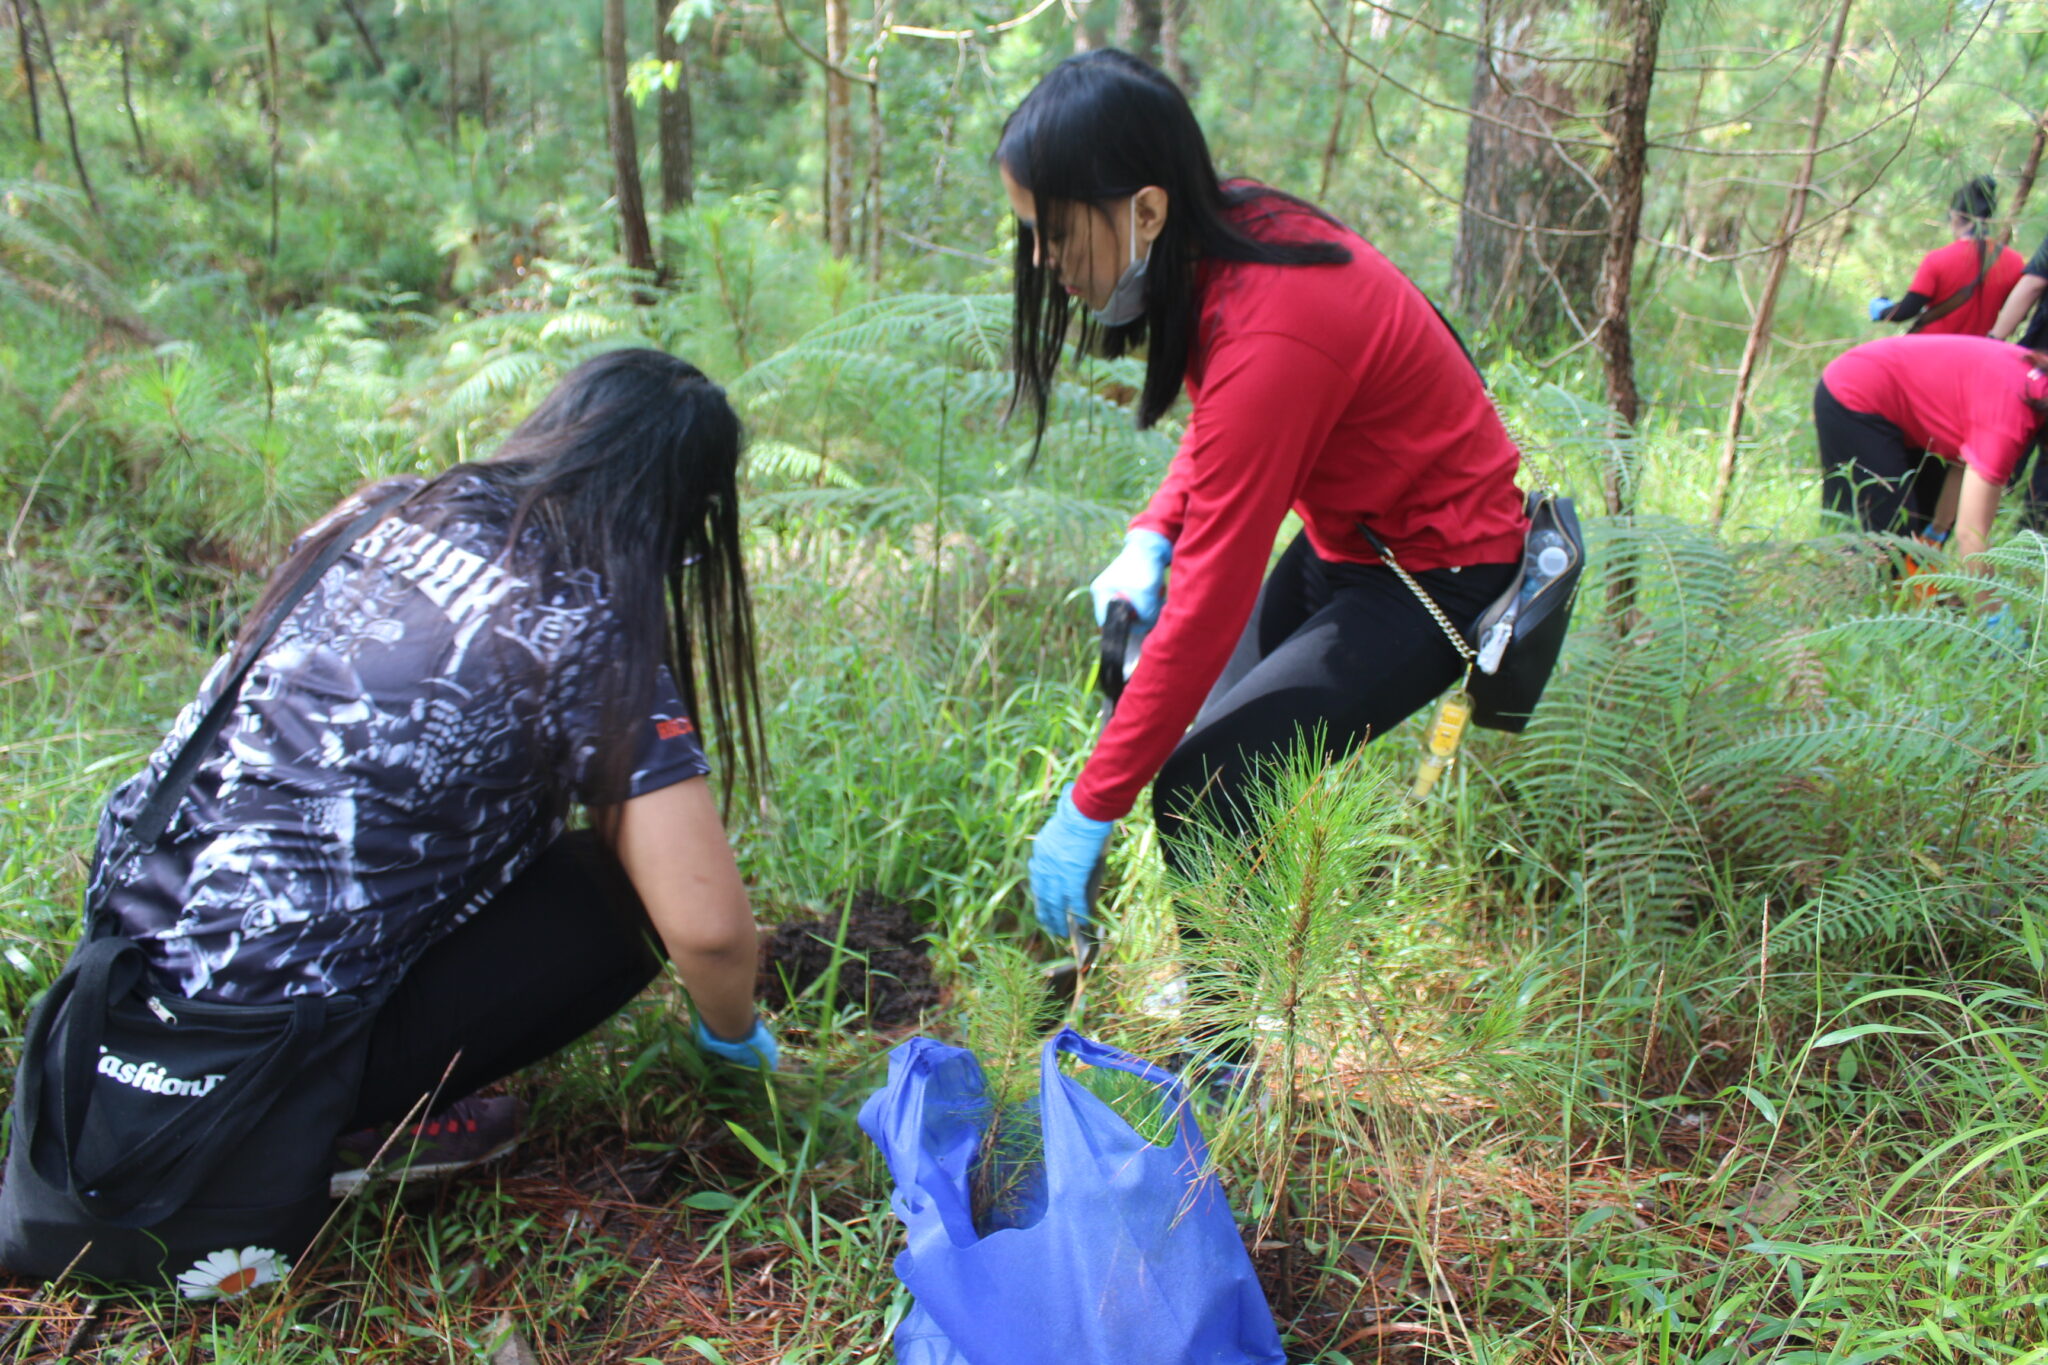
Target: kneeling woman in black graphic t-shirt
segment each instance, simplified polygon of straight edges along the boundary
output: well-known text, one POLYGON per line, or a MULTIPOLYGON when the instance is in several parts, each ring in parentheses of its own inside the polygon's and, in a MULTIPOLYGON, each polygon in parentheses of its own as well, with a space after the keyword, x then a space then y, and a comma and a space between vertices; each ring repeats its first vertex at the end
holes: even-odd
MULTIPOLYGON (((146 853, 128 854, 121 838, 247 643, 222 660, 147 767, 111 797, 88 897, 147 949, 164 985, 189 998, 261 1004, 305 993, 392 992, 375 1023, 355 1123, 367 1126, 415 1113, 424 1095, 450 1101, 556 1050, 609 1016, 653 979, 665 952, 696 1005, 698 1044, 740 1065, 775 1065, 776 1043, 753 1009, 756 928, 708 783, 699 720, 751 771, 759 766, 750 610, 739 547, 735 484, 741 429, 721 390, 690 365, 654 350, 599 355, 569 374, 492 458, 427 479, 341 557, 271 637, 164 836, 146 853), (565 832, 574 805, 590 811, 590 831, 565 832)), ((453 1165, 512 1137, 510 1102, 468 1102, 426 1124, 427 1136, 455 1134, 453 1165)), ((263 621, 269 601, 387 485, 358 493, 302 538, 249 619, 263 621)))

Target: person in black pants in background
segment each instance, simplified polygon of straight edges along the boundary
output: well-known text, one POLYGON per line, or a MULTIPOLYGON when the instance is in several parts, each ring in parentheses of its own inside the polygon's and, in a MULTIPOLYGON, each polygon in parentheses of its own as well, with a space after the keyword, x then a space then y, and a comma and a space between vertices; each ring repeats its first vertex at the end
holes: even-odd
MULTIPOLYGON (((2037 306, 2048 287, 2048 236, 2044 238, 2024 266, 2024 272, 2011 291, 1989 333, 1996 340, 2014 340, 2030 351, 2048 351, 2048 309, 2037 306)), ((2048 534, 2048 458, 2037 439, 2027 467, 2016 481, 2022 496, 2022 523, 2030 529, 2048 534)))

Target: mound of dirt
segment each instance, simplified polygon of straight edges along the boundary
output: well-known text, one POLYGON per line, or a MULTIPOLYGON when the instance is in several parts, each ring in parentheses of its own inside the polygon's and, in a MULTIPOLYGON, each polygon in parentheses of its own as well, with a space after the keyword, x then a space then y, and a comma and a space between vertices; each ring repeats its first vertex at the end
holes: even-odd
POLYGON ((756 994, 769 1008, 783 1008, 792 998, 802 997, 831 970, 837 943, 841 946, 833 995, 834 1007, 854 1009, 872 1025, 890 1026, 915 1022, 923 1011, 939 1003, 927 951, 913 910, 870 889, 852 893, 839 916, 782 923, 775 928, 765 948, 756 994))

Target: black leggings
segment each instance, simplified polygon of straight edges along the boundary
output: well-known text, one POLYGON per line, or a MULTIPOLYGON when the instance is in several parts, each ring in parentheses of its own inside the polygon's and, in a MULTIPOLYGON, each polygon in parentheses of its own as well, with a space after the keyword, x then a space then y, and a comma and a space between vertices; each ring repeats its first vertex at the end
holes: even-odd
POLYGON ((2020 472, 2029 475, 2023 482, 2017 473, 2012 483, 2018 486, 2023 496, 2021 517, 2023 526, 2048 536, 2048 437, 2038 436, 2028 461, 2023 461, 2020 472))
MULTIPOLYGON (((1333 758, 1389 730, 1453 684, 1463 674, 1464 662, 1416 596, 1386 566, 1323 562, 1299 535, 1272 569, 1238 649, 1191 728, 1154 782, 1154 812, 1167 865, 1183 875, 1193 874, 1196 845, 1188 821, 1198 816, 1229 831, 1245 832, 1253 819, 1256 784, 1267 778, 1273 764, 1306 737, 1320 734, 1326 758, 1333 758)), ((1415 573, 1414 577, 1461 630, 1507 589, 1515 564, 1483 564, 1415 573)))
POLYGON ((424 1095, 432 1094, 437 1109, 564 1047, 612 1015, 650 983, 664 961, 651 923, 620 862, 592 832, 563 836, 470 919, 428 949, 405 975, 373 1025, 364 1081, 351 1129, 403 1118, 424 1095))
POLYGON ((1813 409, 1823 475, 1822 498, 1825 511, 1852 519, 1865 531, 1920 533, 1932 523, 1945 482, 1947 461, 1912 446, 1898 426, 1879 415, 1856 412, 1842 404, 1823 383, 1816 386, 1813 409))

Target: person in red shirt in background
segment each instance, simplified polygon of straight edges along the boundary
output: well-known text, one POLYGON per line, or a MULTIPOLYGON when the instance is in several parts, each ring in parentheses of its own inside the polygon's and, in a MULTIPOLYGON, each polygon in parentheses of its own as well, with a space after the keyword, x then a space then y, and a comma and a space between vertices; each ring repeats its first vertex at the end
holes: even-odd
POLYGON ((1871 321, 1913 322, 1910 333, 1984 336, 1992 330, 2008 297, 2024 272, 2026 262, 2017 252, 1990 239, 1997 201, 1996 180, 1988 174, 1974 179, 1960 189, 1950 203, 1950 225, 1956 240, 1924 256, 1904 298, 1895 302, 1884 296, 1871 301, 1871 321))
POLYGON ((1984 551, 2005 486, 2039 433, 2048 410, 2048 354, 1980 336, 1918 336, 1887 337, 1852 348, 1828 364, 1815 390, 1814 412, 1823 472, 1823 504, 1826 512, 1853 519, 1866 531, 1913 534, 1940 544, 1950 540, 1964 557, 1984 551))
POLYGON ((1417 288, 1375 248, 1316 207, 1258 183, 1218 180, 1202 131, 1182 92, 1164 75, 1121 51, 1099 50, 1063 61, 1008 118, 995 158, 1019 227, 1015 266, 1015 401, 1034 412, 1042 438, 1048 397, 1075 301, 1086 307, 1079 344, 1112 354, 1147 347, 1138 423, 1149 427, 1186 389, 1193 408, 1164 482, 1092 589, 1098 621, 1116 597, 1154 625, 1139 664, 1084 768, 1034 842, 1029 874, 1041 926, 1062 938, 1089 916, 1087 883, 1113 828, 1149 781, 1167 863, 1190 872, 1193 818, 1246 830, 1255 786, 1273 761, 1313 734, 1332 756, 1386 732, 1455 682, 1465 666, 1428 610, 1371 548, 1369 527, 1461 630, 1512 583, 1529 527, 1515 479, 1520 457, 1458 340, 1417 288), (1267 574, 1277 534, 1290 510, 1304 526, 1267 574), (1219 682, 1242 635, 1249 670, 1219 682))

